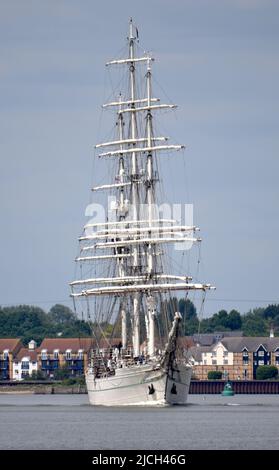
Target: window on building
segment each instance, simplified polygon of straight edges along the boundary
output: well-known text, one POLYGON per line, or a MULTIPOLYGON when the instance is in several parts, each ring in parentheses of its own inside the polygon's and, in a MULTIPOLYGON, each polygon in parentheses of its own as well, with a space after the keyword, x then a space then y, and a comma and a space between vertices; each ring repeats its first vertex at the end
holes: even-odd
POLYGON ((22 361, 21 365, 21 369, 24 370, 29 370, 29 361, 22 361))
POLYGON ((228 351, 224 351, 223 355, 226 357, 228 356, 228 351))
POLYGON ((6 360, 9 358, 9 352, 10 351, 6 350, 4 351, 3 352, 3 359, 6 360))
POLYGON ((224 361, 224 365, 228 365, 228 360, 226 358, 224 361))
POLYGON ((264 355, 264 351, 258 351, 258 356, 263 357, 264 355))
POLYGON ((215 365, 217 364, 217 360, 215 359, 216 360, 212 360, 212 364, 215 365))
POLYGON ((213 351, 212 353, 212 357, 216 357, 216 351, 213 351))
POLYGON ((46 350, 42 350, 41 354, 41 358, 42 360, 46 360, 47 358, 47 351, 46 350))
POLYGON ((67 350, 66 353, 66 359, 69 360, 71 359, 72 353, 71 355, 71 350, 67 350))
POLYGON ((259 360, 258 363, 258 365, 265 365, 265 364, 264 360, 259 360))
POLYGON ((248 354, 249 356, 248 351, 244 350, 243 352, 243 356, 248 356, 248 354))
POLYGON ((22 377, 26 377, 29 376, 29 372, 25 370, 23 370, 22 373, 22 377))
POLYGON ((79 350, 78 353, 78 357, 79 359, 83 359, 83 350, 79 350))
POLYGON ((54 358, 55 360, 59 359, 59 351, 54 351, 54 358))

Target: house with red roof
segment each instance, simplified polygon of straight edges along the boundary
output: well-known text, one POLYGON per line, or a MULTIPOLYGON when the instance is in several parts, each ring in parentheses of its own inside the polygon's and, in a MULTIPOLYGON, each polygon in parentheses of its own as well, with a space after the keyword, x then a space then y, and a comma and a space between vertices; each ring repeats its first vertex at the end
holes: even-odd
POLYGON ((46 375, 51 378, 54 376, 55 371, 63 366, 67 368, 72 376, 78 376, 83 374, 88 365, 89 357, 89 353, 92 348, 92 338, 45 338, 41 344, 38 353, 38 367, 46 375))
POLYGON ((0 338, 0 380, 13 380, 13 362, 14 358, 18 352, 23 346, 20 339, 12 338, 0 338))

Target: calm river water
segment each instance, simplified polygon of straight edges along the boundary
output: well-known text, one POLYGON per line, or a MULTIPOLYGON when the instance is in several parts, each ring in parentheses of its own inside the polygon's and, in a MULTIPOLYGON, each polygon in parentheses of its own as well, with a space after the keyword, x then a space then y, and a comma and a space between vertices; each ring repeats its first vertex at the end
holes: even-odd
POLYGON ((86 395, 24 395, 0 394, 0 449, 7 449, 138 449, 179 449, 183 450, 196 449, 279 449, 279 395, 237 395, 233 397, 224 397, 217 395, 189 395, 188 406, 182 407, 135 408, 137 407, 115 408, 91 407, 88 403, 86 395))

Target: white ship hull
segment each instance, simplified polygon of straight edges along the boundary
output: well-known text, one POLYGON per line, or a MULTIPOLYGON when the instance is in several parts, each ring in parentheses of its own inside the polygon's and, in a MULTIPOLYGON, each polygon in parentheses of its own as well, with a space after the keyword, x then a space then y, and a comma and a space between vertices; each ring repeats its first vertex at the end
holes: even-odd
POLYGON ((150 365, 133 366, 129 368, 117 369, 115 375, 101 378, 94 378, 94 374, 89 371, 86 375, 86 379, 89 401, 91 405, 115 406, 140 405, 185 405, 187 401, 192 371, 191 367, 181 364, 175 370, 168 373, 162 368, 155 369, 150 365))

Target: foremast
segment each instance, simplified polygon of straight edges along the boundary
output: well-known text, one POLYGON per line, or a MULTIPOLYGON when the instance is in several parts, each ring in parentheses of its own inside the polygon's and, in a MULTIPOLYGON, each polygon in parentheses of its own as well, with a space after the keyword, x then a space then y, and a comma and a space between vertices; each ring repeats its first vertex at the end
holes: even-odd
POLYGON ((155 196, 154 157, 163 153, 182 149, 184 145, 174 145, 166 144, 168 137, 153 135, 153 113, 158 109, 176 108, 171 104, 157 104, 160 100, 152 96, 152 78, 151 63, 154 59, 148 54, 142 57, 135 57, 136 29, 130 19, 128 43, 129 47, 129 58, 110 61, 105 65, 128 65, 129 75, 129 94, 128 99, 120 94, 118 101, 107 103, 102 107, 117 107, 118 140, 97 144, 95 148, 111 147, 112 149, 98 154, 102 158, 118 158, 118 168, 117 183, 114 182, 94 187, 93 191, 107 190, 118 192, 117 218, 116 222, 90 223, 85 225, 83 234, 79 239, 81 245, 80 254, 76 259, 79 263, 95 263, 109 261, 116 261, 118 275, 111 277, 91 277, 71 282, 73 298, 85 298, 103 296, 119 296, 123 349, 127 347, 127 319, 128 297, 131 297, 132 313, 131 317, 133 350, 134 358, 140 354, 140 308, 142 295, 146 300, 145 322, 149 357, 153 358, 155 351, 155 333, 156 295, 173 291, 205 290, 214 288, 209 284, 193 283, 190 276, 160 273, 156 268, 157 260, 162 254, 161 247, 170 243, 201 242, 200 238, 194 236, 199 227, 180 225, 176 220, 160 218, 154 209, 156 200, 155 196), (146 97, 136 96, 136 65, 143 62, 147 64, 146 75, 146 97), (137 114, 145 114, 146 131, 144 136, 138 135, 137 114), (144 189, 147 208, 143 215, 141 209, 142 197, 144 189), (128 116, 129 127, 129 135, 124 135, 125 116, 128 116), (139 163, 145 162, 146 170, 143 176, 139 170, 139 163), (95 255, 100 250, 105 250, 105 254, 95 255), (132 208, 132 213, 128 214, 128 206, 132 208))

